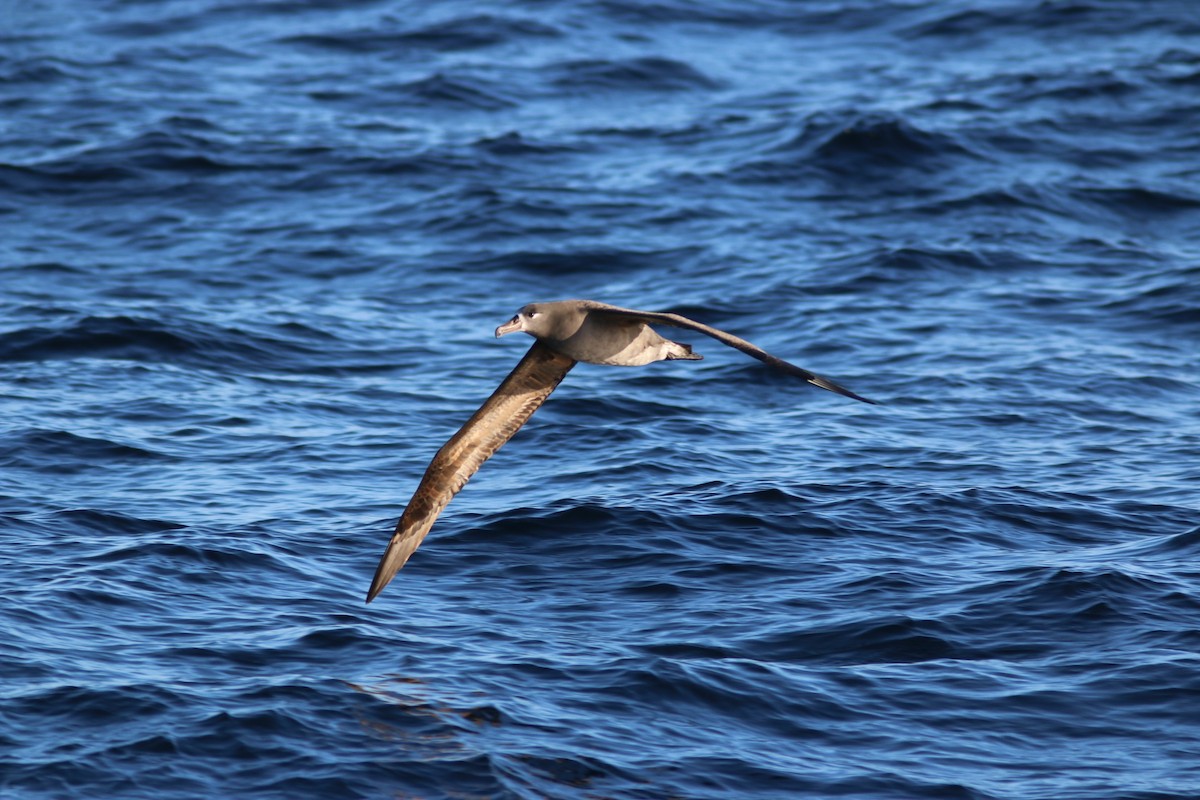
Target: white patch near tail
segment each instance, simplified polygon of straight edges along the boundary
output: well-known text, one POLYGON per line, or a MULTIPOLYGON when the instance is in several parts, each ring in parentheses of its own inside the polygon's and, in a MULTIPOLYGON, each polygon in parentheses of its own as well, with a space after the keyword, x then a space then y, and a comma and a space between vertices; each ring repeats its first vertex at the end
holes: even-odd
POLYGON ((667 340, 664 347, 665 353, 665 360, 702 360, 704 356, 694 353, 691 345, 681 343, 667 340))

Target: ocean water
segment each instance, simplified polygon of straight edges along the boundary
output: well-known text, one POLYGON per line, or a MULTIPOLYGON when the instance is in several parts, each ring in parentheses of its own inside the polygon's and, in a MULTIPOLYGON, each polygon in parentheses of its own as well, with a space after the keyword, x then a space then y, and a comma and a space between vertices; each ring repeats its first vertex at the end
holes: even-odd
POLYGON ((1200 9, 1185 0, 546 0, 511 2, 41 0, 0 4, 0 790, 2 798, 754 798, 1154 799, 1200 797, 1200 9), (582 364, 452 503, 407 567, 370 607, 362 599, 394 524, 430 458, 526 351, 527 337, 491 335, 524 302, 576 297, 684 314, 733 332, 882 403, 868 407, 807 386, 702 336, 673 332, 706 358, 623 370, 582 364))

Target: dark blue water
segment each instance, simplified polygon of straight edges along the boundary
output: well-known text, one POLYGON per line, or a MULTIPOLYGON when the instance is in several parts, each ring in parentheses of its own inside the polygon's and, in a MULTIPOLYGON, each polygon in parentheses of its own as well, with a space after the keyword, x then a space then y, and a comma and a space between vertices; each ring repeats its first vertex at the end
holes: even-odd
POLYGON ((0 7, 0 796, 7 798, 1142 798, 1200 797, 1200 9, 1185 0, 813 0, 548 0, 526 3, 171 0, 153 2, 43 0, 0 7), (524 302, 571 297, 691 314, 883 402, 876 408, 820 392, 702 337, 674 334, 707 357, 628 370, 582 365, 454 502, 409 564, 371 607, 362 600, 392 527, 431 456, 521 357, 528 339, 490 334, 524 302))

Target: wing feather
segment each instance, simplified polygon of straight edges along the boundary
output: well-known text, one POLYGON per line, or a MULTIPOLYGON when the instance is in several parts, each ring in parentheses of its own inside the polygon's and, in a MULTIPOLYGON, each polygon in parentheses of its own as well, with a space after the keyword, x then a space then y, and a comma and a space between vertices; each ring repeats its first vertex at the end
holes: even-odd
POLYGON ((777 357, 755 345, 737 336, 674 313, 650 312, 627 309, 595 301, 582 301, 583 306, 589 310, 617 316, 638 319, 647 323, 658 323, 700 332, 749 355, 779 370, 798 376, 816 386, 856 400, 872 404, 877 403, 843 387, 832 380, 816 374, 777 357))
POLYGON ((399 521, 376 571, 367 596, 368 604, 388 584, 422 542, 442 510, 482 465, 490 457, 517 432, 553 391, 576 362, 539 342, 535 342, 523 358, 488 399, 450 440, 435 455, 399 521))

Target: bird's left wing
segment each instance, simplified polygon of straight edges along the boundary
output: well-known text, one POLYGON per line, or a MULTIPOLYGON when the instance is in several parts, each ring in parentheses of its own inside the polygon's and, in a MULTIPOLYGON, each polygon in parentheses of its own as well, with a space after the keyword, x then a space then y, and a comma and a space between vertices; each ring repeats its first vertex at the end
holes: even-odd
POLYGON ((749 355, 775 368, 802 378, 815 386, 867 403, 876 404, 873 400, 861 396, 829 379, 790 363, 737 336, 674 313, 640 311, 618 307, 595 301, 581 301, 587 311, 640 320, 647 323, 658 323, 700 332, 749 355))
POLYGON ((402 516, 379 564, 367 595, 368 604, 388 584, 420 544, 443 509, 484 462, 515 434, 546 399, 576 362, 570 358, 537 341, 497 389, 469 420, 435 455, 402 516))

